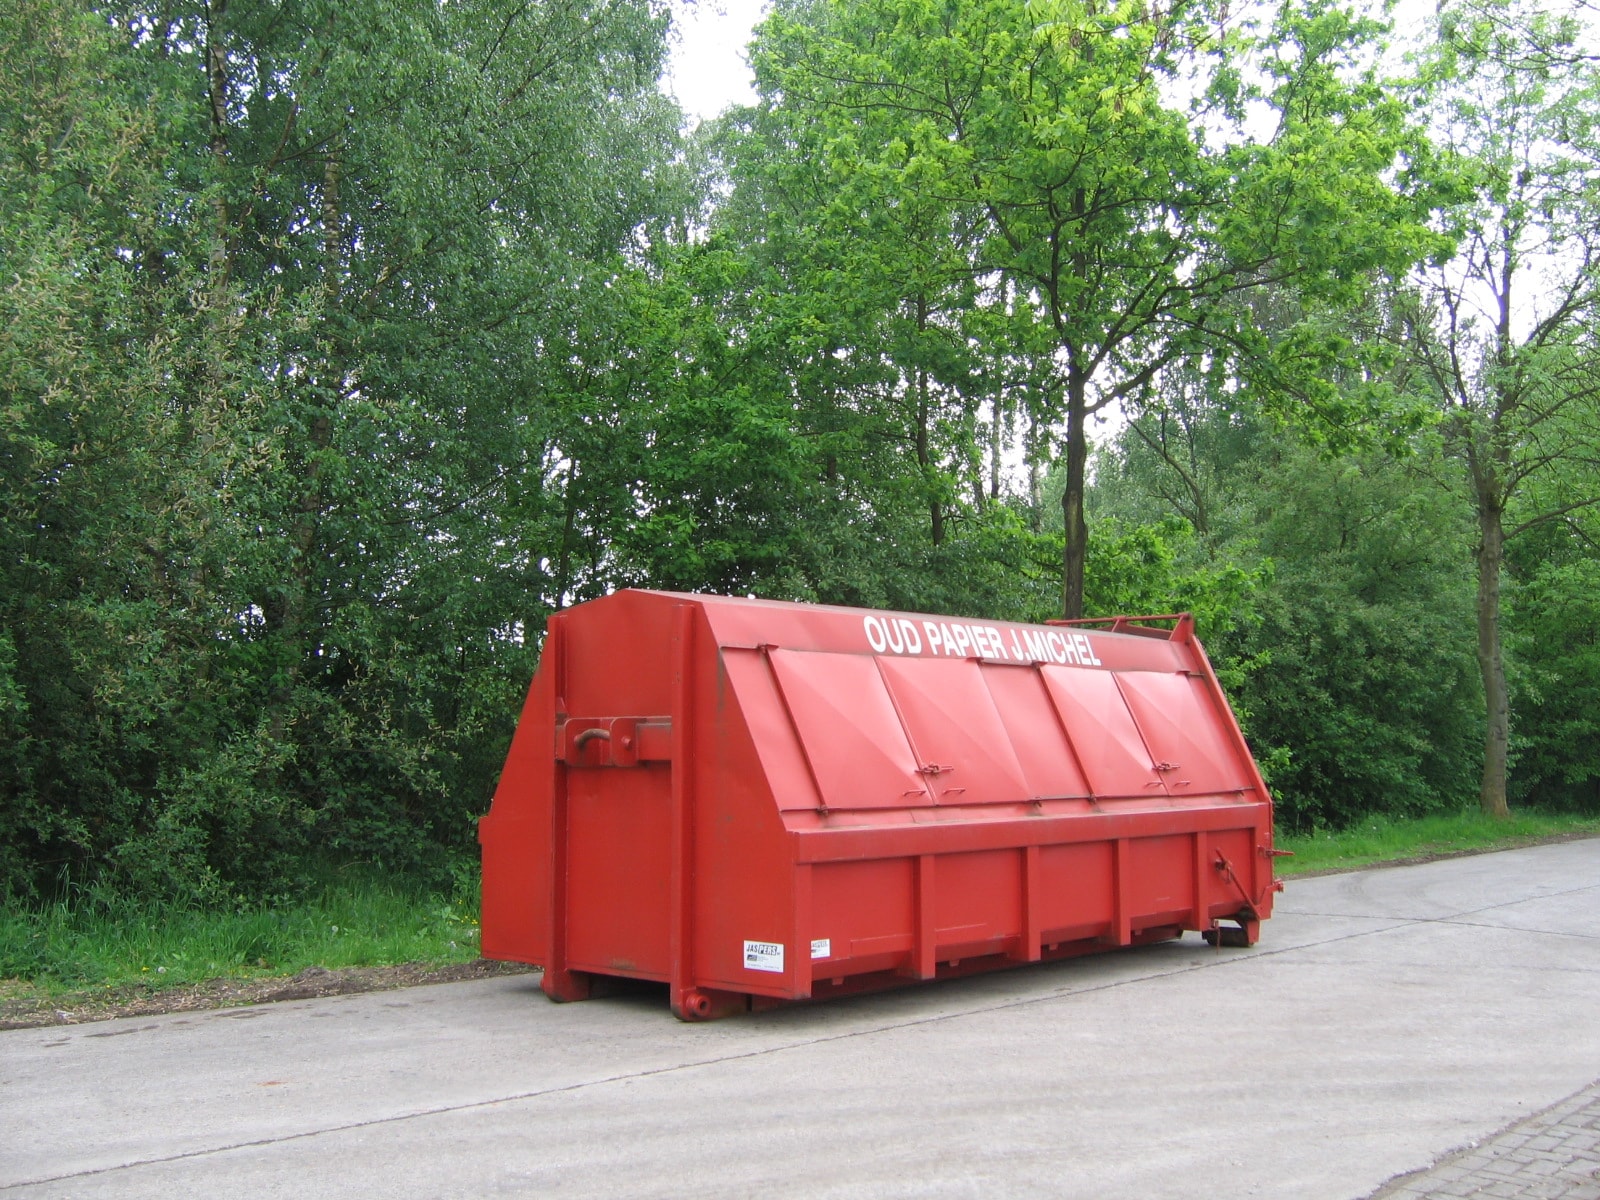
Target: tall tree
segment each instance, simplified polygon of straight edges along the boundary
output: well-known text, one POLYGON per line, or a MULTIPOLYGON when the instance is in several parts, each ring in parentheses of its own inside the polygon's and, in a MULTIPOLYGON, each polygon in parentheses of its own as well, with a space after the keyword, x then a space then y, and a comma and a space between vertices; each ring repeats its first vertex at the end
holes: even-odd
POLYGON ((1502 638, 1502 576, 1507 542, 1560 517, 1600 504, 1600 96, 1600 70, 1582 48, 1579 15, 1512 0, 1472 0, 1442 12, 1425 70, 1437 140, 1459 160, 1468 192, 1447 214, 1463 235, 1456 257, 1423 274, 1406 335, 1416 363, 1443 409, 1446 447, 1462 466, 1477 525, 1477 654, 1488 714, 1479 800, 1484 813, 1505 817, 1512 720, 1502 638))
POLYGON ((930 198, 984 231, 971 267, 978 276, 1006 278, 1052 339, 1064 440, 1062 611, 1082 613, 1088 418, 1108 405, 1139 405, 1166 368, 1186 361, 1235 376, 1280 409, 1300 404, 1331 425, 1352 419, 1362 398, 1327 384, 1326 365, 1358 348, 1325 325, 1305 324, 1271 339, 1254 326, 1240 298, 1265 285, 1294 293, 1308 313, 1352 301, 1371 272, 1402 269, 1431 246, 1418 203, 1393 186, 1413 139, 1403 109, 1361 64, 1379 30, 1322 0, 1282 5, 1261 28, 1229 17, 1228 6, 1182 0, 1159 6, 1075 0, 871 0, 867 3, 800 0, 780 7, 759 32, 754 58, 764 106, 790 109, 829 131, 821 148, 829 170, 842 179, 864 175, 886 182, 888 195, 930 198))

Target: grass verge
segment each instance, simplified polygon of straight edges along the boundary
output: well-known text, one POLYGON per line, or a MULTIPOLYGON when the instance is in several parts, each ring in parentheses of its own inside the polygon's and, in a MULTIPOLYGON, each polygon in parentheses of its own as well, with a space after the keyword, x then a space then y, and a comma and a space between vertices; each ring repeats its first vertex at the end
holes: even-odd
POLYGON ((1281 875, 1355 868, 1385 863, 1396 863, 1518 847, 1553 840, 1600 835, 1600 818, 1517 811, 1508 820, 1498 821, 1475 812, 1404 820, 1367 818, 1343 831, 1320 831, 1305 835, 1280 835, 1276 840, 1277 847, 1294 852, 1294 857, 1277 859, 1276 872, 1281 875))
POLYGON ((460 888, 453 898, 388 877, 338 873, 300 899, 217 908, 91 896, 50 905, 34 911, 0 911, 0 1002, 41 1001, 80 1002, 98 997, 124 998, 221 979, 247 980, 287 976, 311 968, 378 967, 404 963, 437 966, 472 961, 478 957, 478 916, 475 889, 460 888))

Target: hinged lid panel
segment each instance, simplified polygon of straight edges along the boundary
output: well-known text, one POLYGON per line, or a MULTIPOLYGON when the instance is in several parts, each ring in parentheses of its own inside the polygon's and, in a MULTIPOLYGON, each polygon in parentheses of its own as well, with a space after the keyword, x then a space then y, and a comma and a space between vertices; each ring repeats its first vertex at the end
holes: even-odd
POLYGON ((879 658, 877 663, 902 720, 935 802, 968 804, 1027 800, 1031 794, 1009 732, 995 705, 978 663, 969 659, 879 658))
POLYGON ((799 735, 824 805, 830 809, 886 808, 926 803, 930 800, 919 765, 873 657, 772 650, 768 652, 781 693, 799 735))

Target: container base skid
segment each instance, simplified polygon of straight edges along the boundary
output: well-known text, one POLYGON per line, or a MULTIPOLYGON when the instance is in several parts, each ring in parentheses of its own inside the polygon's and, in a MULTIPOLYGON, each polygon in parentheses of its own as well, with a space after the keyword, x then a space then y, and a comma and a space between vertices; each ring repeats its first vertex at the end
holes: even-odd
MULTIPOLYGON (((710 1020, 748 1012, 764 1012, 807 1001, 713 989, 690 988, 674 994, 668 986, 670 1008, 679 1019, 689 1022, 710 1020)), ((862 974, 818 979, 813 984, 811 1001, 891 991, 927 981, 903 971, 881 970, 862 974)), ((608 989, 627 977, 567 971, 557 978, 547 974, 541 985, 547 996, 560 1003, 579 1001, 606 994, 608 989)), ((932 981, 952 980, 1029 965, 1008 954, 991 954, 938 963, 932 981)), ((1243 918, 1236 923, 1199 931, 1208 945, 1231 947, 1246 947, 1256 944, 1260 922, 1243 918)), ((1044 947, 1038 961, 1048 963, 1102 953, 1112 948, 1101 939, 1087 939, 1044 947)), ((1132 936, 1128 946, 1147 946, 1178 940, 1186 931, 1179 927, 1163 926, 1140 931, 1132 936)))
POLYGON ((492 809, 479 826, 484 852, 483 954, 545 967, 543 989, 555 1001, 580 1001, 613 977, 665 984, 674 1014, 690 1021, 1168 940, 1193 929, 1217 947, 1254 945, 1274 894, 1271 800, 1187 618, 1118 618, 1109 630, 1081 624, 1038 627, 750 600, 627 591, 555 615, 492 809))

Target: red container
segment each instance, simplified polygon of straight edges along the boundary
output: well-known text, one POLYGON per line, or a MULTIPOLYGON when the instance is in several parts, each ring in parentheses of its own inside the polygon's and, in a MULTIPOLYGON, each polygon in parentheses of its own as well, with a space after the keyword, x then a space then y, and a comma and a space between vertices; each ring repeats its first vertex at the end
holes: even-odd
POLYGON ((1253 944, 1273 899, 1271 801, 1187 615, 1040 626, 630 589, 555 615, 491 810, 483 821, 483 954, 544 966, 543 990, 558 1001, 586 998, 593 975, 667 982, 673 1011, 684 1019, 1177 937, 1187 928, 1231 944, 1253 944))

